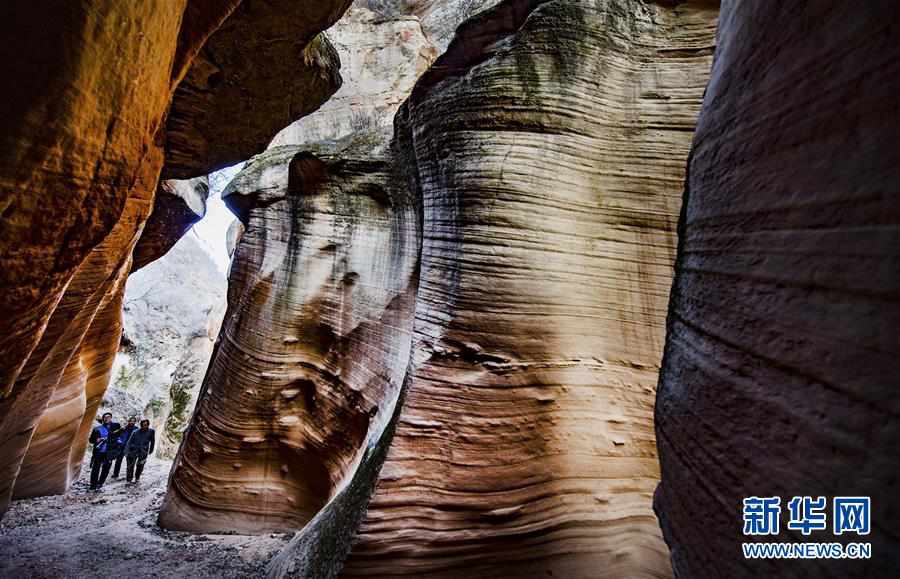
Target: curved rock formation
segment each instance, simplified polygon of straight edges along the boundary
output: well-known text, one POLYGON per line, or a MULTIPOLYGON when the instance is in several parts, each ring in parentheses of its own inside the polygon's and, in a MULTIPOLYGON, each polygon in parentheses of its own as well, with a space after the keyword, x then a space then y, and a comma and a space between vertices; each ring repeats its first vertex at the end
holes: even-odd
MULTIPOLYGON (((105 238, 116 223, 136 183, 154 181, 163 157, 152 143, 174 88, 171 74, 184 1, 133 4, 123 3, 83 2, 59 12, 56 2, 39 1, 7 5, 2 21, 2 75, 8 81, 0 130, 0 206, 3 219, 0 234, 0 317, 4 325, 0 334, 0 390, 7 399, 13 392, 13 386, 71 278, 89 252, 105 238), (22 26, 24 22, 41 22, 40 26, 22 26)), ((30 415, 40 415, 40 407, 28 410, 30 415)), ((201 41, 205 33, 194 31, 201 41)))
MULTIPOLYGON (((140 3, 85 0, 59 10, 56 2, 37 0, 6 7, 0 30, 3 39, 0 71, 10 86, 5 95, 0 160, 0 298, 0 511, 4 512, 33 433, 51 398, 55 401, 44 433, 58 433, 61 421, 83 424, 72 409, 81 402, 70 380, 85 382, 84 369, 71 366, 93 358, 103 367, 115 351, 115 340, 104 337, 116 329, 115 323, 98 330, 97 346, 83 339, 104 304, 119 300, 124 273, 130 269, 132 249, 148 215, 164 158, 164 117, 178 83, 188 72, 193 59, 213 30, 231 13, 237 2, 160 1, 140 3), (22 22, 40 22, 41 26, 21 26, 22 22)), ((307 102, 302 106, 260 107, 245 149, 233 139, 223 139, 223 154, 211 154, 200 139, 188 145, 173 135, 173 142, 203 150, 204 159, 212 163, 240 151, 252 152, 264 146, 276 129, 317 105, 307 102), (277 119, 262 118, 277 113, 277 119)), ((295 15, 317 31, 333 23, 349 1, 302 3, 316 9, 295 15)), ((55 475, 21 473, 29 481, 48 479, 48 487, 59 488, 57 481, 68 479, 65 452, 56 449, 55 475)), ((339 84, 334 74, 315 81, 312 100, 328 98, 321 90, 322 79, 335 91, 339 84)), ((293 57, 296 41, 277 37, 274 41, 293 57)), ((169 145, 168 152, 174 161, 188 149, 169 145)), ((70 456, 83 453, 84 440, 76 440, 70 456)), ((255 50, 253 57, 274 58, 272 50, 255 50)), ((213 168, 197 163, 190 169, 200 175, 213 168)), ((334 70, 334 61, 319 62, 318 70, 334 70)), ((36 493, 20 486, 16 492, 22 496, 36 493)), ((247 9, 240 18, 262 13, 247 9)), ((279 3, 294 8, 298 3, 285 0, 279 3)), ((267 25, 261 34, 279 30, 267 25)))
POLYGON ((424 210, 422 268, 416 315, 416 357, 409 392, 380 482, 342 576, 415 577, 668 577, 672 572, 650 501, 658 476, 652 416, 685 161, 712 55, 717 10, 715 5, 688 3, 677 8, 634 1, 505 2, 463 24, 448 51, 419 82, 397 120, 404 165, 414 176, 424 210))
POLYGON ((224 197, 246 226, 234 253, 230 275, 228 312, 192 422, 178 455, 159 522, 166 528, 210 532, 236 531, 254 533, 301 528, 347 485, 358 465, 372 453, 396 407, 408 365, 417 273, 418 240, 415 208, 385 159, 354 151, 308 153, 297 147, 279 147, 253 159, 226 189, 224 197))
POLYGON ((2 505, 4 511, 14 487, 16 498, 64 492, 81 467, 75 457, 83 456, 86 438, 75 440, 73 436, 93 420, 93 415, 85 415, 89 403, 98 405, 103 392, 94 393, 95 387, 105 390, 115 352, 121 333, 121 298, 131 263, 131 253, 140 234, 140 227, 150 213, 153 187, 148 182, 134 189, 119 220, 102 243, 92 250, 76 272, 51 316, 38 344, 27 360, 10 394, 0 401, 0 432, 3 436, 0 454, 2 473, 0 490, 6 500, 2 505))
POLYGON ((891 577, 900 574, 900 539, 894 522, 899 509, 897 448, 900 444, 898 385, 900 301, 900 20, 895 3, 785 3, 724 1, 716 59, 694 143, 680 228, 681 235, 656 412, 662 479, 655 502, 678 578, 821 577, 891 577), (777 541, 863 541, 872 543, 871 560, 746 560, 741 557, 743 497, 782 497, 782 508, 795 495, 829 496, 828 531, 807 538, 784 529, 777 541), (871 496, 871 534, 832 536, 831 496, 871 496))
MULTIPOLYGON (((85 310, 84 293, 75 290, 97 278, 80 273, 76 276, 58 308, 58 312, 73 312, 75 316, 70 325, 56 341, 52 353, 33 379, 38 384, 26 386, 52 390, 52 396, 39 420, 15 481, 14 499, 64 493, 80 473, 86 448, 84 444, 94 424, 94 418, 110 380, 110 373, 121 333, 121 312, 123 291, 127 270, 122 268, 111 283, 100 285, 89 299, 101 301, 82 338, 76 334, 84 329, 86 323, 79 320, 85 310), (60 366, 62 359, 69 355, 71 344, 78 344, 64 368, 60 366)), ((47 335, 53 335, 53 329, 61 323, 61 318, 54 314, 47 335)))
POLYGON ((190 228, 204 216, 206 211, 206 202, 209 191, 208 179, 205 175, 189 180, 170 180, 160 181, 155 197, 153 210, 144 227, 139 241, 133 252, 132 272, 136 271, 166 254, 190 228))
POLYGON ((187 74, 176 90, 166 123, 166 162, 162 176, 167 179, 183 179, 203 175, 244 160, 263 150, 278 131, 295 120, 316 110, 341 87, 340 62, 333 46, 321 31, 335 22, 351 4, 351 0, 269 0, 242 3, 204 45, 187 74))

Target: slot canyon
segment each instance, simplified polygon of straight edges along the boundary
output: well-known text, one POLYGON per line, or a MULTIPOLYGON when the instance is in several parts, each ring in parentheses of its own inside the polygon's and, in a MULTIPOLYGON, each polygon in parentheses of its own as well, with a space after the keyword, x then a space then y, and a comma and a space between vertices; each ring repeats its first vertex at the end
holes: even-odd
POLYGON ((13 0, 0 9, 0 72, 5 80, 0 169, 0 577, 147 577, 721 579, 899 577, 900 447, 900 263, 900 8, 893 3, 709 0, 41 0, 13 0), (87 440, 107 410, 117 419, 146 416, 157 434, 142 486, 86 487, 99 450, 87 440), (816 541, 842 551, 866 544, 870 557, 748 557, 746 546, 775 540, 797 546, 816 541), (780 496, 784 519, 770 537, 748 536, 747 500, 780 496), (827 497, 831 520, 811 537, 795 528, 793 497, 827 497), (838 496, 870 500, 865 533, 831 532, 838 496))

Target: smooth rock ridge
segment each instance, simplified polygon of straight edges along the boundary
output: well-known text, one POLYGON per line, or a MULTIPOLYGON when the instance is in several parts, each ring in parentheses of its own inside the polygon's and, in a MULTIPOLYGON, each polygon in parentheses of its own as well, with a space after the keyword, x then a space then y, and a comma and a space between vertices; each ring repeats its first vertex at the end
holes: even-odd
POLYGON ((393 175, 388 160, 348 150, 308 152, 298 147, 277 147, 253 159, 226 189, 225 198, 246 226, 232 258, 226 318, 194 416, 178 456, 159 523, 173 529, 209 532, 235 531, 253 533, 300 529, 345 488, 364 459, 371 455, 395 409, 409 361, 419 242, 416 211, 408 194, 393 175))

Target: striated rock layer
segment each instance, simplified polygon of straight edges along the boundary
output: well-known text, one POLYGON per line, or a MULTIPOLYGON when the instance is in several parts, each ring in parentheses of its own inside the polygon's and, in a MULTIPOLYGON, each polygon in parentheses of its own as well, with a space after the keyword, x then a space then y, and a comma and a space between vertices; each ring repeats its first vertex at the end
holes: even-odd
POLYGON ((191 424, 178 455, 159 521, 166 528, 207 532, 236 531, 254 533, 302 528, 346 486, 360 464, 366 465, 395 410, 409 361, 419 253, 416 212, 404 184, 393 176, 389 162, 364 151, 342 150, 337 154, 320 150, 318 156, 297 147, 277 147, 253 159, 223 193, 246 227, 232 257, 226 317, 191 424))
MULTIPOLYGON (((69 434, 90 424, 91 416, 81 417, 101 394, 121 329, 110 305, 120 300, 124 277, 131 268, 131 253, 153 204, 153 196, 164 161, 177 165, 178 156, 203 149, 204 156, 181 176, 200 176, 233 155, 261 149, 278 128, 313 109, 339 87, 334 58, 307 58, 305 64, 318 71, 314 86, 305 94, 299 84, 289 90, 291 106, 251 107, 246 142, 225 138, 219 152, 199 138, 172 138, 178 146, 167 145, 163 120, 180 80, 190 73, 193 60, 209 36, 229 15, 239 2, 159 1, 138 3, 89 0, 67 4, 65 9, 45 0, 6 6, 0 22, 0 73, 9 83, 0 129, 0 216, 0 395, 0 514, 4 511, 15 484, 19 497, 61 490, 73 468, 67 459, 83 453, 84 437, 77 438, 67 453, 64 447, 69 434), (50 413, 41 426, 34 453, 27 450, 48 403, 50 413), (26 454, 43 453, 50 444, 53 461, 24 460, 26 454)), ((273 10, 281 6, 315 33, 334 22, 350 0, 326 2, 269 1, 273 10), (302 9, 316 5, 314 13, 302 9)), ((253 51, 243 64, 253 65, 253 58, 283 60, 295 55, 296 39, 271 35, 268 49, 253 51)), ((320 39, 307 55, 334 55, 320 39)), ((266 16, 264 10, 247 8, 238 14, 241 19, 266 16)), ((172 110, 183 110, 179 102, 197 95, 176 96, 172 110)), ((276 33, 279 28, 261 25, 259 36, 276 33)), ((246 93, 265 99, 270 85, 261 94, 248 85, 246 93)))
POLYGON ((37 346, 29 357, 10 394, 0 402, 0 431, 4 436, 0 457, 7 501, 13 491, 16 498, 62 493, 77 476, 87 440, 86 436, 109 379, 109 374, 121 333, 121 305, 125 281, 131 268, 131 254, 140 234, 141 226, 151 212, 153 187, 149 182, 135 188, 135 194, 128 199, 124 211, 108 236, 90 252, 73 277, 52 314, 37 346))
POLYGON ((463 24, 449 49, 421 79, 397 119, 404 163, 423 205, 422 272, 416 312, 416 363, 394 441, 343 577, 670 577, 669 558, 650 504, 659 475, 652 418, 685 160, 712 57, 717 8, 705 2, 672 7, 627 0, 554 2, 507 1, 463 24))
POLYGON ((656 413, 662 479, 655 503, 679 578, 822 577, 900 577, 900 540, 895 521, 900 508, 897 450, 900 445, 900 405, 898 401, 900 346, 900 103, 900 15, 894 3, 815 2, 793 3, 724 1, 716 59, 693 147, 680 227, 681 236, 656 413), (781 496, 784 511, 779 541, 871 541, 871 560, 746 560, 741 557, 743 497, 781 496), (784 529, 788 500, 797 495, 828 496, 828 530, 808 537, 784 529), (831 496, 871 496, 871 534, 833 536, 831 496))

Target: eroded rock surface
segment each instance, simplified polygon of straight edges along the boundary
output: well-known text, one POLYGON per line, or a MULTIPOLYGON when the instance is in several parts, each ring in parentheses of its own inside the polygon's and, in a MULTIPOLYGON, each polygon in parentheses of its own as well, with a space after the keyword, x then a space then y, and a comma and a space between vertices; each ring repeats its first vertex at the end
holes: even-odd
POLYGON ((205 215, 207 198, 209 194, 208 178, 204 175, 190 180, 164 180, 159 183, 154 201, 154 208, 144 227, 139 241, 133 253, 132 271, 136 271, 166 254, 182 237, 189 229, 205 215))
POLYGON ((356 0, 341 20, 326 32, 340 56, 343 84, 340 90, 319 109, 282 130, 270 146, 324 142, 367 133, 385 145, 391 140, 394 115, 410 93, 416 81, 446 49, 458 25, 479 11, 496 4, 498 0, 456 0, 441 2, 398 0, 356 0))
POLYGON ((2 401, 2 429, 17 433, 2 448, 3 467, 9 469, 9 484, 14 484, 16 498, 62 493, 78 475, 90 427, 109 380, 109 375, 121 333, 121 306, 125 283, 131 264, 131 251, 137 242, 140 226, 151 211, 151 188, 147 187, 143 198, 129 199, 122 217, 105 240, 90 253, 69 284, 41 339, 21 373, 12 395, 2 401))
MULTIPOLYGON (((72 468, 61 445, 76 425, 90 424, 91 417, 78 418, 103 392, 78 394, 79 383, 105 388, 98 377, 107 372, 118 341, 118 324, 110 318, 93 332, 92 325, 109 311, 108 304, 120 300, 133 249, 150 211, 164 158, 165 128, 162 121, 182 77, 194 78, 191 66, 202 45, 233 10, 238 2, 162 1, 140 3, 87 0, 60 10, 55 2, 39 1, 11 5, 2 17, 2 77, 8 80, 0 150, 0 288, 0 436, 0 512, 4 511, 14 486, 21 496, 60 489, 72 468), (22 467, 33 432, 53 399, 44 433, 52 439, 54 462, 35 474, 22 467)), ((305 99, 303 106, 251 107, 260 116, 246 121, 256 128, 245 143, 223 138, 221 155, 200 139, 166 150, 173 164, 192 147, 203 154, 187 176, 203 175, 240 149, 248 154, 262 149, 277 129, 315 106, 305 99)), ((312 29, 309 38, 335 21, 348 1, 306 3, 316 11, 296 14, 297 24, 312 29)), ((321 102, 338 88, 335 74, 320 80, 311 94, 321 102), (318 89, 324 80, 331 92, 318 89)), ((255 50, 243 62, 250 65, 253 57, 279 60, 277 51, 255 50)), ((272 39, 294 57, 295 40, 272 39)), ((83 436, 68 451, 70 458, 83 452, 83 436)), ((278 29, 262 25, 261 36, 278 29)), ((261 12, 242 10, 241 19, 261 12)))
POLYGON ((365 2, 357 1, 340 21, 326 32, 340 56, 343 84, 338 92, 318 110, 283 129, 272 142, 271 146, 291 145, 341 139, 350 135, 371 134, 385 144, 389 142, 392 131, 394 114, 410 92, 417 79, 426 71, 438 54, 432 43, 425 37, 419 19, 412 14, 399 12, 388 15, 370 10, 365 2))
POLYGON ((898 475, 900 356, 900 198, 900 28, 895 4, 834 2, 793 4, 723 1, 716 59, 693 147, 680 230, 681 238, 655 417, 663 477, 655 501, 677 576, 686 579, 773 577, 888 577, 900 575, 900 544, 895 522, 900 507, 898 475), (746 560, 741 557, 743 497, 781 497, 783 513, 781 541, 871 541, 870 560, 746 560), (788 500, 797 495, 828 496, 828 530, 808 537, 784 529, 788 500), (871 496, 871 534, 833 536, 831 496, 871 496))
POLYGON ((178 456, 159 522, 166 528, 199 531, 263 532, 300 529, 340 493, 376 445, 395 409, 408 366, 417 275, 418 235, 416 212, 407 191, 395 177, 387 159, 372 156, 368 150, 318 151, 318 156, 299 147, 277 147, 251 160, 223 194, 246 226, 232 258, 226 318, 194 416, 178 456))
POLYGON ((394 441, 344 576, 427 577, 670 577, 669 558, 650 504, 659 475, 652 419, 685 162, 712 55, 717 11, 715 5, 687 3, 676 8, 634 1, 505 2, 463 24, 449 50, 419 82, 397 120, 404 167, 414 178, 423 207, 422 273, 416 312, 416 363, 394 441))
POLYGON ((242 2, 205 44, 175 92, 166 127, 166 162, 163 173, 165 178, 183 179, 203 175, 244 160, 263 150, 278 131, 295 120, 316 110, 341 87, 340 61, 334 47, 321 31, 335 22, 351 4, 351 0, 269 0, 242 2))
POLYGON ((459 25, 470 17, 499 3, 500 0, 357 0, 356 5, 365 7, 386 18, 401 16, 414 16, 420 20, 422 32, 428 40, 437 50, 439 54, 446 51, 459 25))
MULTIPOLYGON (((171 76, 184 1, 149 3, 81 3, 61 12, 56 3, 39 1, 9 5, 0 21, 3 78, 7 79, 0 151, 0 288, 0 474, 0 513, 4 513, 35 427, 54 393, 58 379, 81 346, 82 340, 108 292, 113 293, 139 224, 126 217, 126 199, 140 200, 153 190, 164 156, 153 142, 175 85, 171 76), (128 221, 135 229, 116 237, 124 244, 116 248, 102 245, 116 224, 128 221)), ((56 467, 64 472, 69 466, 61 455, 56 467)))

